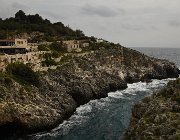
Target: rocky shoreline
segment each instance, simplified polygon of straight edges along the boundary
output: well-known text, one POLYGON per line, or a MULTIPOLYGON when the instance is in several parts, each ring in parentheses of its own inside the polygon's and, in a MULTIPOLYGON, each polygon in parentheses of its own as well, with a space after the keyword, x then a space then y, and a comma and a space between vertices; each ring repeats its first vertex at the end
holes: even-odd
POLYGON ((180 119, 179 121, 180 115, 180 79, 176 79, 178 80, 170 81, 164 89, 156 93, 149 97, 144 98, 143 100, 135 105, 132 111, 132 118, 128 129, 125 134, 124 139, 125 140, 146 140, 144 139, 153 140, 179 140, 180 138, 180 119))
POLYGON ((40 73, 39 86, 37 87, 31 85, 27 86, 21 84, 13 80, 9 83, 5 78, 0 78, 0 130, 4 135, 8 134, 17 135, 28 134, 48 130, 53 128, 72 115, 78 106, 86 103, 93 99, 107 97, 108 92, 127 88, 127 83, 131 83, 141 81, 148 81, 152 79, 177 78, 179 75, 179 71, 175 64, 165 60, 161 60, 149 57, 134 50, 123 47, 112 46, 111 48, 102 48, 99 50, 85 56, 75 57, 69 62, 59 67, 55 70, 51 70, 46 73, 40 73), (122 54, 122 48, 123 50, 123 57, 122 54))

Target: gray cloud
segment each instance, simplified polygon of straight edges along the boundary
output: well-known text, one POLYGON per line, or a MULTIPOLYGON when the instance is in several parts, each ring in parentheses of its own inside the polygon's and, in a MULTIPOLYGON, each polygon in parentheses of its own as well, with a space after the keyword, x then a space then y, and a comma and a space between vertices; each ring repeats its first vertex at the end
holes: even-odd
POLYGON ((97 15, 103 17, 112 17, 116 16, 120 13, 122 13, 125 11, 121 10, 117 11, 117 9, 113 9, 106 6, 99 6, 101 5, 97 6, 94 6, 87 4, 85 5, 84 5, 82 9, 82 13, 89 15, 97 15))
POLYGON ((46 11, 41 11, 42 16, 44 16, 49 19, 55 19, 53 20, 62 19, 66 19, 67 17, 66 16, 62 16, 56 13, 50 11, 44 10, 46 11))
POLYGON ((28 8, 28 6, 22 4, 17 2, 13 2, 15 3, 12 3, 12 8, 16 10, 20 10, 19 9, 23 10, 27 10, 28 8))
POLYGON ((126 23, 127 24, 121 24, 121 27, 124 29, 128 30, 132 30, 137 31, 146 29, 143 25, 139 25, 126 23))
POLYGON ((168 24, 173 27, 180 27, 180 22, 175 20, 171 21, 170 20, 168 24))

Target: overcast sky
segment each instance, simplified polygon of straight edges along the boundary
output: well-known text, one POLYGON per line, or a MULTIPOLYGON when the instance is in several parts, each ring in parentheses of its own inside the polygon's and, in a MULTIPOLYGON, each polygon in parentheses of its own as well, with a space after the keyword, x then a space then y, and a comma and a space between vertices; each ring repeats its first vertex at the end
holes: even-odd
POLYGON ((99 37, 117 43, 119 43, 127 47, 180 47, 180 0, 0 0, 0 17, 4 18, 12 16, 21 8, 25 13, 29 14, 33 14, 37 13, 44 17, 49 19, 53 22, 60 21, 74 29, 79 29, 83 30, 86 35, 99 37))

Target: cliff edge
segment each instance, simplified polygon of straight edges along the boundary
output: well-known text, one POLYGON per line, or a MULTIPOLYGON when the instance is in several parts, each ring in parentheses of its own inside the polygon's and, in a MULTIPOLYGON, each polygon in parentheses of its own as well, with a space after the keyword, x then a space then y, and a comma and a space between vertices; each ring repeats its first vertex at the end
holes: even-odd
POLYGON ((128 129, 125 135, 124 139, 127 140, 161 140, 159 139, 166 140, 179 140, 180 138, 180 85, 180 79, 178 79, 174 81, 170 81, 166 87, 164 89, 157 93, 149 97, 147 97, 141 102, 140 102, 134 106, 134 108, 132 112, 132 118, 128 129))
POLYGON ((4 134, 11 133, 16 135, 21 134, 32 133, 51 129, 59 124, 73 114, 73 113, 78 106, 86 103, 93 99, 106 97, 108 92, 127 88, 127 83, 142 81, 148 81, 155 78, 160 79, 178 77, 179 72, 177 67, 172 63, 166 60, 161 60, 149 57, 134 50, 118 46, 113 46, 109 48, 103 48, 83 56, 75 57, 69 62, 60 66, 55 70, 51 70, 45 73, 39 73, 39 86, 27 85, 22 84, 12 79, 8 79, 0 76, 0 131, 4 134), (121 54, 123 49, 123 55, 121 54))

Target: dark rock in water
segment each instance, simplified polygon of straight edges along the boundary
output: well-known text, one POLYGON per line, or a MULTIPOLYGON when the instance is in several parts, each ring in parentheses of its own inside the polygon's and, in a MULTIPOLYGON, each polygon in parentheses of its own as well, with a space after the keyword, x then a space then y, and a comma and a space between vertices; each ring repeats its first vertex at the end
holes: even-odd
MULTIPOLYGON (((86 103, 93 99, 96 99, 106 97, 108 92, 127 88, 127 83, 137 82, 141 80, 144 81, 148 81, 155 78, 161 79, 171 77, 178 77, 178 70, 173 63, 171 63, 165 60, 160 60, 146 56, 136 51, 129 49, 123 47, 123 57, 121 51, 122 49, 118 46, 93 52, 84 56, 74 57, 73 60, 68 63, 61 66, 55 70, 52 70, 40 75, 40 85, 38 88, 31 85, 22 85, 12 80, 12 83, 8 84, 2 78, 0 81, 0 126, 1 132, 6 132, 10 135, 8 130, 10 130, 16 134, 28 133, 32 133, 47 130, 53 128, 73 114, 75 110, 78 106, 86 103)), ((143 114, 143 110, 139 115, 143 114)))
POLYGON ((124 139, 131 140, 131 139, 135 140, 137 139, 142 140, 147 139, 151 139, 155 140, 156 139, 179 140, 180 138, 180 128, 179 126, 180 122, 179 117, 180 119, 180 79, 178 79, 174 81, 170 81, 167 86, 162 90, 156 93, 150 97, 146 97, 142 102, 137 103, 134 107, 132 111, 132 118, 129 127, 126 132, 124 136, 124 139))

